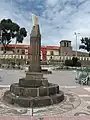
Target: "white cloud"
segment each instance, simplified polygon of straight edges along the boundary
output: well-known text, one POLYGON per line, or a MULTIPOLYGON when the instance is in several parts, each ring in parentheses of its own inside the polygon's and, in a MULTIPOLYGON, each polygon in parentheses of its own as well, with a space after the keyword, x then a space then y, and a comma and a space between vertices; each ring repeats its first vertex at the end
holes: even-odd
POLYGON ((32 6, 32 1, 34 0, 14 0, 7 1, 9 0, 1 0, 0 3, 0 19, 5 18, 10 18, 21 26, 25 27, 28 31, 28 36, 24 41, 24 43, 28 43, 29 45, 29 36, 32 25, 31 20, 31 13, 32 11, 38 14, 40 12, 39 9, 42 10, 39 16, 39 20, 42 36, 42 44, 47 45, 59 45, 59 41, 63 39, 71 40, 72 42, 73 47, 75 48, 75 37, 74 32, 80 32, 80 34, 78 38, 78 47, 80 43, 80 38, 86 36, 90 36, 90 10, 89 8, 90 4, 90 0, 45 0, 44 7, 41 3, 41 0, 36 0, 38 1, 36 5, 35 3, 35 6, 32 6), (38 10, 35 10, 35 8, 38 8, 38 10), (17 1, 17 4, 14 2, 17 1), (43 7, 43 11, 42 9, 43 7))
POLYGON ((46 3, 51 6, 53 6, 60 0, 46 0, 46 3))

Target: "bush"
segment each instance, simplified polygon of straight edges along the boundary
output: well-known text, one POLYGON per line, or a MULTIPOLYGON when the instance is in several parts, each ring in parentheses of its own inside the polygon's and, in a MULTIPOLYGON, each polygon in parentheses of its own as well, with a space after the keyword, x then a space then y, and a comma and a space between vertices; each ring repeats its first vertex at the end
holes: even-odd
POLYGON ((71 60, 65 60, 65 66, 73 66, 73 61, 71 60))
POLYGON ((66 66, 77 67, 81 67, 81 63, 77 60, 79 59, 75 57, 73 57, 72 60, 65 60, 65 64, 66 66))
POLYGON ((72 59, 74 67, 78 61, 78 58, 76 57, 73 57, 72 59))

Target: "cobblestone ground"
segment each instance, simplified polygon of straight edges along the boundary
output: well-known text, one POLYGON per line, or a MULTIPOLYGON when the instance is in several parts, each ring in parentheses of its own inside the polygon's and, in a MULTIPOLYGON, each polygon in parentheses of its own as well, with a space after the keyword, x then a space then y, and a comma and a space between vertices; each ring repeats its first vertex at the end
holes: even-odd
POLYGON ((60 104, 47 107, 41 108, 35 108, 34 110, 34 114, 33 112, 34 118, 30 117, 32 113, 30 108, 26 109, 24 108, 20 108, 17 106, 8 105, 7 103, 3 102, 2 97, 4 92, 8 89, 10 88, 2 88, 1 86, 0 91, 0 98, 1 96, 0 103, 0 114, 3 116, 0 116, 0 120, 25 120, 23 119, 27 120, 31 119, 32 120, 90 120, 90 88, 88 87, 72 86, 74 87, 70 86, 64 87, 65 86, 61 87, 63 86, 59 87, 65 92, 65 100, 61 103, 60 104), (3 117, 6 115, 11 116, 9 117, 3 117), (16 117, 17 116, 19 117, 16 117))
MULTIPOLYGON (((72 86, 74 87, 70 86, 65 87, 63 86, 64 87, 60 86, 61 90, 63 90, 65 94, 65 98, 64 101, 57 105, 55 105, 47 107, 38 108, 34 108, 33 115, 36 116, 50 116, 54 115, 53 116, 57 115, 62 117, 64 116, 65 118, 65 116, 69 117, 74 116, 80 116, 84 115, 86 116, 90 115, 90 88, 88 87, 72 86)), ((0 114, 5 115, 31 115, 32 113, 32 109, 30 108, 21 108, 17 106, 14 106, 10 105, 3 101, 2 97, 4 93, 7 89, 10 89, 8 88, 1 88, 0 91, 0 114)))

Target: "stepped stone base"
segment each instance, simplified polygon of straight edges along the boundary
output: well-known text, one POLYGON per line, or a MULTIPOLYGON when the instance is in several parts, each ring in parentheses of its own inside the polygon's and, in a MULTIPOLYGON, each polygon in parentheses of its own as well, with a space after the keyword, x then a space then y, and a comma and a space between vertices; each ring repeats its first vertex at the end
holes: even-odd
POLYGON ((19 83, 14 83, 10 86, 10 90, 5 92, 4 97, 3 97, 5 101, 6 101, 11 104, 17 104, 22 107, 39 107, 51 105, 59 103, 63 100, 64 100, 64 94, 63 92, 59 90, 59 86, 56 84, 49 83, 47 79, 45 78, 43 78, 43 74, 38 72, 28 72, 27 74, 26 72, 26 77, 24 78, 19 79, 19 83))
POLYGON ((64 101, 64 95, 62 91, 59 92, 59 94, 57 94, 49 96, 39 97, 41 96, 37 97, 29 97, 17 96, 14 94, 13 94, 9 91, 7 91, 4 95, 4 100, 6 101, 10 104, 17 104, 22 107, 33 107, 31 106, 36 107, 40 107, 47 106, 60 103, 63 99, 64 101))
POLYGON ((48 80, 43 78, 42 79, 38 79, 32 80, 33 79, 29 80, 25 78, 21 78, 20 80, 19 78, 19 85, 23 87, 37 87, 44 86, 48 86, 48 80))
POLYGON ((18 96, 29 96, 33 97, 42 96, 47 96, 57 94, 59 93, 59 86, 54 84, 50 86, 46 87, 44 86, 43 88, 43 86, 36 88, 32 88, 28 87, 26 88, 21 86, 20 87, 18 83, 15 83, 11 85, 10 88, 11 93, 12 93, 18 96))

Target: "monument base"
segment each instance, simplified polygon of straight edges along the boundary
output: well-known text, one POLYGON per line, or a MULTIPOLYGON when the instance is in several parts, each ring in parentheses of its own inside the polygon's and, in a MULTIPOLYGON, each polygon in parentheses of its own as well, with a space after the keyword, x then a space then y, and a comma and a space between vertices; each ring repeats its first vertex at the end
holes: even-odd
POLYGON ((64 100, 64 95, 62 91, 58 92, 60 93, 58 94, 47 96, 40 97, 42 96, 34 97, 29 97, 17 96, 14 94, 13 94, 9 91, 7 91, 4 95, 4 100, 6 101, 10 104, 17 104, 21 107, 42 107, 51 105, 60 103, 60 102, 64 100))
POLYGON ((9 91, 6 91, 3 98, 4 98, 4 100, 11 104, 17 104, 22 107, 32 107, 33 104, 33 107, 39 107, 51 105, 59 103, 63 100, 64 100, 64 94, 63 92, 59 90, 59 86, 56 84, 49 83, 47 79, 45 78, 43 78, 43 74, 38 72, 27 72, 25 78, 21 78, 19 79, 19 83, 15 83, 11 84, 10 89, 9 91))

